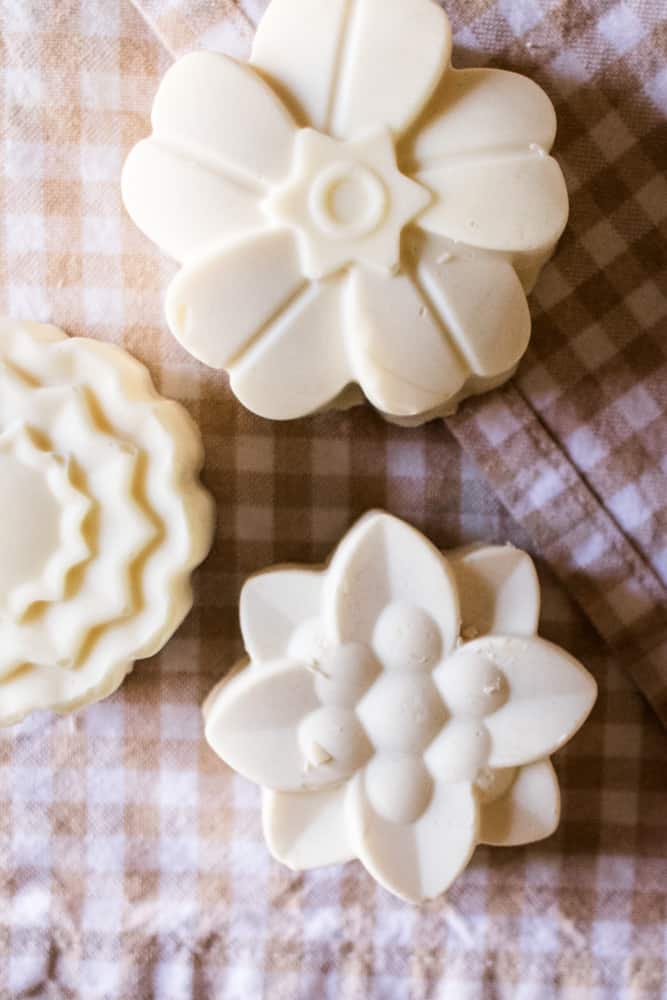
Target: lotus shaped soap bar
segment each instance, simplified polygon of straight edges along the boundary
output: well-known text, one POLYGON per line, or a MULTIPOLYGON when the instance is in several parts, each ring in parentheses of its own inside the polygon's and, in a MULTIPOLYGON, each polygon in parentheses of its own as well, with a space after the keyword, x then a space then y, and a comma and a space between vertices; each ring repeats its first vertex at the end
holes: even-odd
POLYGON ((241 595, 241 625, 249 660, 214 689, 205 706, 207 740, 223 761, 262 787, 265 840, 274 856, 295 870, 358 859, 384 887, 407 900, 426 900, 443 893, 467 864, 477 843, 517 846, 551 835, 559 820, 559 789, 550 758, 582 725, 596 699, 596 683, 580 663, 558 647, 536 636, 540 590, 531 558, 512 547, 480 546, 443 555, 414 529, 385 513, 367 514, 345 537, 325 570, 278 568, 249 579, 241 595))
POLYGON ((172 332, 191 353, 211 367, 229 370, 233 391, 250 410, 272 419, 296 418, 324 408, 349 406, 365 397, 388 419, 409 425, 454 411, 462 398, 491 388, 510 378, 527 346, 531 325, 526 296, 567 222, 568 200, 561 170, 548 154, 557 128, 552 104, 539 87, 518 74, 492 69, 452 69, 449 20, 432 0, 272 0, 257 30, 250 66, 211 52, 190 53, 167 70, 152 108, 153 135, 134 147, 123 169, 123 201, 136 224, 182 267, 167 293, 167 319, 172 332))
POLYGON ((203 457, 200 435, 182 407, 157 395, 147 370, 120 348, 66 335, 56 327, 2 320, 0 324, 0 725, 16 722, 34 709, 70 710, 108 695, 118 687, 137 659, 155 654, 175 630, 191 607, 190 573, 208 552, 212 535, 213 505, 197 480, 203 457))

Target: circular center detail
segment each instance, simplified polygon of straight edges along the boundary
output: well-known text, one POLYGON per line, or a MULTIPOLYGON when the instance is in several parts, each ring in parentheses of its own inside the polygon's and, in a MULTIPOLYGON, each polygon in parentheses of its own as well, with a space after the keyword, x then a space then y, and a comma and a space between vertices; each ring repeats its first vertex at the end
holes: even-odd
POLYGON ((387 206, 387 191, 381 179, 369 168, 359 163, 340 161, 327 166, 315 179, 309 192, 309 206, 311 214, 319 229, 332 239, 358 239, 374 231, 385 217, 387 206))
POLYGON ((4 607, 15 590, 40 578, 45 567, 60 545, 60 506, 43 475, 39 470, 25 465, 13 455, 0 453, 0 607, 4 607))
POLYGON ((430 743, 444 723, 447 717, 445 709, 430 676, 406 672, 397 674, 387 673, 374 683, 358 704, 357 713, 377 751, 418 754, 430 743))

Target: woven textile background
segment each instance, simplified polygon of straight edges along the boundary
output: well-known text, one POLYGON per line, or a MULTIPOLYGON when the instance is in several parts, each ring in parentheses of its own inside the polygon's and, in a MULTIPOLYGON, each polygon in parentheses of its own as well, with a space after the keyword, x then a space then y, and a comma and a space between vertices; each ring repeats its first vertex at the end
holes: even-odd
POLYGON ((667 577, 667 128, 667 12, 662 0, 450 0, 457 65, 495 64, 529 73, 543 85, 556 104, 560 128, 555 152, 566 174, 572 202, 571 225, 531 299, 535 328, 531 348, 511 386, 465 406, 456 418, 415 430, 391 429, 367 409, 276 426, 241 411, 224 379, 186 356, 164 328, 161 299, 173 267, 135 230, 119 203, 119 173, 129 147, 148 132, 151 99, 173 55, 202 45, 246 56, 262 0, 0 0, 0 310, 16 317, 53 321, 70 332, 119 342, 148 364, 160 389, 185 403, 202 428, 208 455, 206 478, 220 511, 215 549, 197 578, 197 607, 162 655, 139 665, 116 697, 67 719, 41 715, 0 736, 0 1000, 532 1000, 657 1000, 667 992, 667 817, 663 720, 667 717, 666 583, 667 577), (597 676, 601 695, 590 722, 556 760, 563 793, 563 823, 553 839, 524 849, 480 849, 446 899, 418 908, 401 903, 376 886, 357 863, 298 876, 271 862, 261 839, 258 792, 219 763, 202 741, 199 703, 239 651, 236 603, 244 576, 275 561, 321 561, 355 517, 376 505, 411 520, 443 548, 471 540, 512 541, 536 555, 544 589, 542 632, 580 657, 597 676))

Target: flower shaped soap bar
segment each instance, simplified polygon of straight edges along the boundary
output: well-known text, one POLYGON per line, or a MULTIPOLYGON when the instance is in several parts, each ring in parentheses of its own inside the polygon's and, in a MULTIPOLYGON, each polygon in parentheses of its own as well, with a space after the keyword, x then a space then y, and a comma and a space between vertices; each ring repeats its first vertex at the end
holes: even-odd
POLYGON ((191 606, 190 572, 204 557, 210 544, 213 518, 211 501, 196 479, 203 458, 199 435, 183 409, 157 396, 146 370, 121 349, 83 339, 71 339, 54 327, 4 320, 0 322, 0 725, 18 721, 32 710, 46 708, 65 711, 102 698, 118 687, 137 659, 155 654, 178 626, 191 606))
POLYGON ((477 843, 515 846, 552 834, 559 820, 559 790, 549 755, 563 745, 584 722, 596 698, 596 684, 589 673, 563 650, 536 636, 539 607, 538 583, 530 557, 510 547, 478 547, 442 556, 424 537, 403 522, 382 513, 369 513, 346 535, 325 570, 277 569, 251 578, 241 594, 241 624, 250 662, 214 689, 205 706, 207 740, 229 766, 264 787, 263 816, 266 840, 274 856, 296 870, 358 858, 382 886, 414 902, 438 896, 466 866, 477 843))
POLYGON ((530 317, 525 296, 565 226, 569 205, 561 171, 549 154, 556 128, 553 106, 539 87, 520 75, 492 69, 454 70, 450 66, 451 38, 447 17, 433 0, 273 0, 257 30, 250 67, 208 51, 186 55, 167 72, 153 105, 153 135, 133 149, 123 171, 124 204, 139 227, 183 266, 167 293, 167 319, 174 334, 191 353, 210 366, 229 370, 233 391, 250 410, 273 419, 296 418, 329 406, 347 406, 365 397, 390 420, 413 424, 454 410, 461 399, 504 382, 513 372, 529 341, 530 317))

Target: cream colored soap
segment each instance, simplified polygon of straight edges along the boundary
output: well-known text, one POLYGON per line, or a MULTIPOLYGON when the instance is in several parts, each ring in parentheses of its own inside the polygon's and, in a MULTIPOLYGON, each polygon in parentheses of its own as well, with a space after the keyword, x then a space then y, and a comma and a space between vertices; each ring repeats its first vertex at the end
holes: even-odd
POLYGON ((325 408, 349 406, 365 397, 389 420, 410 425, 454 411, 462 398, 497 386, 512 375, 529 342, 530 318, 526 297, 567 223, 568 199, 561 171, 549 154, 557 128, 553 108, 543 91, 524 76, 493 69, 452 69, 450 25, 439 5, 429 0, 272 0, 257 30, 250 66, 211 52, 194 52, 177 61, 164 76, 152 109, 153 135, 133 148, 122 174, 124 204, 137 225, 182 267, 169 288, 166 307, 169 326, 184 347, 204 363, 229 371, 233 391, 249 409, 271 419, 291 419, 325 408))
POLYGON ((212 537, 213 506, 197 479, 204 455, 199 434, 183 408, 157 395, 146 369, 119 348, 80 338, 69 338, 54 326, 0 319, 0 725, 11 724, 37 709, 71 710, 106 696, 118 687, 137 659, 157 653, 178 626, 191 607, 190 571, 206 556, 212 537))
POLYGON ((442 555, 417 530, 390 516, 376 511, 365 516, 348 532, 325 569, 276 568, 249 579, 242 592, 240 614, 248 661, 212 691, 205 706, 207 740, 223 761, 263 788, 263 824, 268 847, 276 858, 296 870, 358 859, 387 890, 414 902, 442 894, 467 864, 477 844, 518 845, 548 837, 559 823, 559 787, 550 758, 583 724, 596 699, 596 682, 580 663, 558 647, 538 637, 539 586, 531 558, 512 547, 479 546, 442 555))

